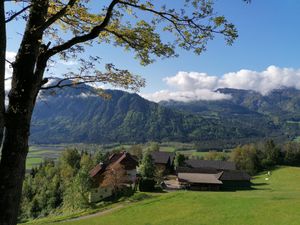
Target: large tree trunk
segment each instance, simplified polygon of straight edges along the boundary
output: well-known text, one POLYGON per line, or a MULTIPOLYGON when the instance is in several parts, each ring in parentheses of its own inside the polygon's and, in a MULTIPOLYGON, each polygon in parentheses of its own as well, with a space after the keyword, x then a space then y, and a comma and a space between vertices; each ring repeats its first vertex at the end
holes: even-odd
POLYGON ((17 219, 19 208, 20 199, 22 191, 22 183, 24 178, 26 158, 28 150, 28 143, 29 127, 26 123, 12 120, 7 124, 4 139, 2 154, 2 158, 0 166, 0 178, 1 176, 0 185, 0 225, 13 225, 17 223, 17 219))
POLYGON ((48 0, 33 0, 30 14, 19 50, 16 57, 16 61, 13 64, 13 69, 12 86, 8 97, 9 101, 8 109, 6 110, 4 119, 5 123, 5 131, 0 164, 0 225, 16 225, 20 205, 22 190, 22 186, 25 174, 26 157, 28 152, 28 143, 31 118, 34 107, 37 94, 40 88, 42 78, 46 63, 46 59, 43 59, 43 49, 41 44, 43 35, 43 31, 38 31, 38 28, 45 22, 47 13, 48 4, 48 0))

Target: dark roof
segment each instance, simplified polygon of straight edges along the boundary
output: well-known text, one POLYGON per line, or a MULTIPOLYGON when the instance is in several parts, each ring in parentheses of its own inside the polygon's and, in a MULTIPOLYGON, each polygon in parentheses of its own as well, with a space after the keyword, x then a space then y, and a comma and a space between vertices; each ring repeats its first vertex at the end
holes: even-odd
POLYGON ((185 161, 185 162, 188 167, 197 168, 208 168, 220 170, 236 170, 236 167, 234 162, 223 161, 213 160, 203 160, 189 159, 185 161))
POLYGON ((177 167, 176 170, 177 173, 209 173, 214 174, 218 173, 218 170, 213 168, 199 168, 183 167, 177 167))
POLYGON ((222 174, 222 172, 216 174, 200 173, 178 173, 178 178, 179 182, 195 183, 204 184, 222 184, 222 181, 218 179, 222 174))
POLYGON ((220 180, 225 181, 249 181, 251 180, 251 176, 245 172, 244 171, 234 170, 232 171, 224 171, 220 178, 220 180))
POLYGON ((168 162, 169 161, 172 165, 173 161, 174 157, 175 157, 175 153, 171 152, 163 152, 158 151, 154 152, 151 152, 151 155, 154 161, 154 163, 163 164, 167 164, 168 162))

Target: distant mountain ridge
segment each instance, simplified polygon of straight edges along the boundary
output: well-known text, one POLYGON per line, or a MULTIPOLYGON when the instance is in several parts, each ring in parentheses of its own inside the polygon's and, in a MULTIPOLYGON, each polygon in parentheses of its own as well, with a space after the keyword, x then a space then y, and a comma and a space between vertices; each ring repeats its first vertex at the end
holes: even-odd
POLYGON ((220 143, 224 144, 229 143, 234 144, 271 137, 290 138, 298 135, 299 131, 296 125, 287 126, 287 121, 300 121, 300 115, 297 111, 300 106, 300 91, 287 89, 275 90, 267 96, 251 91, 231 89, 218 89, 219 92, 229 94, 233 97, 229 100, 209 101, 196 101, 187 103, 174 101, 155 103, 149 101, 135 94, 117 90, 105 90, 112 97, 109 101, 97 96, 97 91, 91 86, 83 85, 79 88, 72 88, 56 89, 55 93, 49 90, 40 94, 32 119, 31 138, 32 143, 48 144, 52 143, 101 143, 124 142, 169 141, 220 143))
POLYGON ((228 112, 233 113, 259 113, 263 115, 274 116, 280 117, 282 121, 292 119, 296 120, 300 120, 300 90, 293 88, 288 88, 276 89, 272 91, 267 95, 263 95, 258 92, 250 90, 244 90, 228 88, 220 88, 215 91, 222 93, 231 95, 231 100, 205 101, 195 101, 186 103, 182 102, 176 102, 172 101, 168 102, 161 102, 160 104, 165 106, 195 113, 199 113, 206 110, 211 110, 220 109, 220 111, 228 112))

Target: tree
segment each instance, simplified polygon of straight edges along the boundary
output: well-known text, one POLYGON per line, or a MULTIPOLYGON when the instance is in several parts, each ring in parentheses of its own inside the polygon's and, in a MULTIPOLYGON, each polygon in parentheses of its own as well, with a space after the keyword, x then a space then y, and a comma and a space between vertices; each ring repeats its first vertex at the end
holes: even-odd
POLYGON ((66 182, 70 181, 78 171, 80 169, 80 165, 81 157, 77 149, 67 149, 63 151, 59 159, 59 163, 61 175, 65 181, 66 182))
POLYGON ((89 206, 89 201, 88 197, 90 189, 91 189, 92 183, 91 179, 89 175, 89 171, 85 165, 84 165, 72 179, 72 182, 68 184, 65 188, 64 193, 64 197, 63 201, 64 207, 66 207, 69 211, 70 209, 83 208, 89 206))
POLYGON ((117 164, 116 166, 109 167, 104 173, 104 177, 101 186, 103 187, 112 188, 113 195, 114 194, 115 194, 121 189, 125 182, 128 182, 128 177, 124 168, 121 164, 117 164))
POLYGON ((276 146, 273 140, 267 140, 264 145, 264 147, 262 150, 261 159, 261 163, 264 168, 268 168, 279 164, 281 159, 281 155, 280 148, 276 146))
POLYGON ((176 153, 175 160, 174 158, 174 163, 175 167, 181 167, 185 165, 185 161, 186 159, 184 155, 179 153, 176 153))
POLYGON ((150 153, 149 152, 145 152, 145 153, 138 169, 140 174, 143 178, 147 178, 152 179, 155 177, 155 173, 156 167, 155 169, 154 161, 150 153))
POLYGON ((131 146, 129 150, 130 153, 138 158, 138 160, 141 160, 143 155, 143 149, 141 145, 140 144, 136 144, 136 145, 131 146))
POLYGON ((159 143, 155 142, 150 142, 150 148, 149 146, 148 151, 153 152, 158 152, 160 149, 159 143))
POLYGON ((198 54, 205 50, 207 42, 217 34, 224 36, 228 44, 232 43, 237 36, 236 28, 222 16, 215 14, 211 0, 185 0, 182 4, 182 10, 158 3, 153 0, 113 0, 103 3, 96 1, 74 0, 59 1, 49 0, 19 0, 25 7, 19 11, 6 13, 4 5, 5 0, 0 2, 0 114, 0 129, 3 134, 0 168, 0 225, 16 224, 25 170, 25 163, 28 151, 28 139, 32 114, 39 91, 41 90, 93 82, 103 82, 129 89, 137 90, 144 85, 144 80, 126 70, 117 69, 113 64, 106 64, 106 71, 100 71, 96 69, 99 57, 92 56, 79 59, 81 65, 78 69, 67 74, 65 78, 52 85, 44 86, 50 80, 45 76, 50 60, 54 60, 60 57, 65 60, 75 57, 84 52, 85 46, 95 44, 108 43, 136 52, 136 57, 144 65, 152 63, 155 57, 172 57, 177 55, 175 51, 177 46, 187 50, 191 50, 198 54), (5 25, 21 16, 26 20, 26 27, 14 62, 10 62, 13 71, 12 76, 12 85, 8 97, 9 102, 6 110, 4 93, 6 36, 5 25), (174 39, 169 42, 160 37, 162 32, 172 33, 174 39), (146 13, 149 17, 142 18, 146 13), (73 81, 65 83, 67 79, 73 81))
POLYGON ((108 160, 110 153, 108 152, 104 152, 104 151, 100 149, 96 151, 93 155, 93 160, 94 165, 101 163, 102 163, 108 160))
POLYGON ((283 146, 284 156, 284 162, 286 165, 299 166, 300 164, 300 144, 296 142, 288 142, 283 146))
POLYGON ((152 157, 150 153, 152 152, 148 150, 148 151, 145 152, 138 168, 138 171, 141 176, 141 178, 139 181, 139 190, 142 191, 154 191, 155 187, 156 181, 160 182, 162 179, 163 175, 163 171, 159 170, 156 170, 156 169, 153 158, 152 157))
POLYGON ((253 175, 254 174, 258 171, 259 167, 258 153, 257 150, 253 144, 248 144, 250 145, 239 146, 234 149, 233 150, 231 153, 231 160, 236 163, 236 165, 239 170, 243 170, 253 175))
POLYGON ((225 152, 209 151, 204 157, 205 160, 219 160, 224 161, 228 160, 228 157, 225 152))
POLYGON ((21 218, 25 219, 46 216, 61 205, 63 201, 63 189, 59 169, 52 160, 44 160, 46 161, 40 164, 39 168, 35 169, 34 175, 30 174, 26 174, 26 179, 24 180, 23 189, 21 211, 21 218))

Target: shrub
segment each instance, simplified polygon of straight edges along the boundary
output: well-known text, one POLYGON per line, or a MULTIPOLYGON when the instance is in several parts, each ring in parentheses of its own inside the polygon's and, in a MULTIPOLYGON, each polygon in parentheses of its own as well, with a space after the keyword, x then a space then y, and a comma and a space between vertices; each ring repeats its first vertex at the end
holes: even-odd
POLYGON ((141 178, 143 179, 140 179, 139 184, 139 190, 142 191, 147 192, 151 192, 155 190, 155 185, 156 183, 154 179, 145 178, 141 178))
POLYGON ((130 197, 130 200, 135 202, 136 201, 140 201, 151 197, 150 195, 145 193, 139 192, 140 193, 136 193, 130 197))

